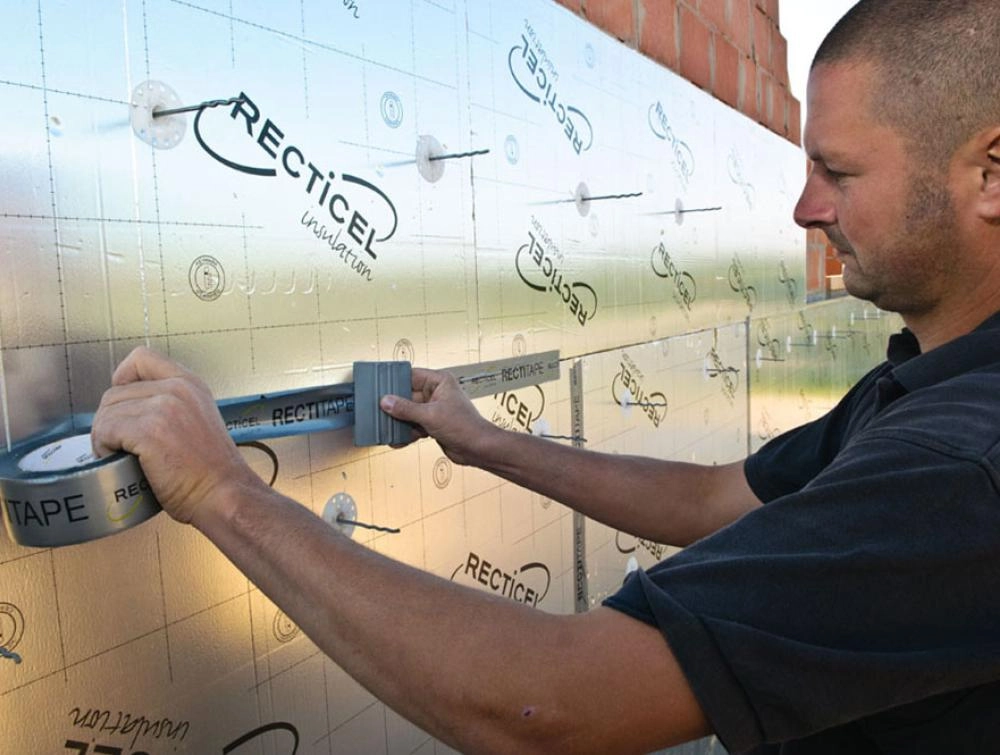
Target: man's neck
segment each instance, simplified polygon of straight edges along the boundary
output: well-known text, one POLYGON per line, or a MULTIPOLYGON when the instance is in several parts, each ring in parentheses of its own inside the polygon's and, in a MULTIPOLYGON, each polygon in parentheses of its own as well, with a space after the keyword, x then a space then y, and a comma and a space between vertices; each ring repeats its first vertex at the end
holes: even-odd
POLYGON ((933 312, 915 314, 910 312, 901 315, 908 329, 916 336, 921 348, 921 353, 926 353, 953 340, 971 332, 991 316, 1000 310, 1000 291, 982 302, 970 297, 947 310, 940 308, 933 312))

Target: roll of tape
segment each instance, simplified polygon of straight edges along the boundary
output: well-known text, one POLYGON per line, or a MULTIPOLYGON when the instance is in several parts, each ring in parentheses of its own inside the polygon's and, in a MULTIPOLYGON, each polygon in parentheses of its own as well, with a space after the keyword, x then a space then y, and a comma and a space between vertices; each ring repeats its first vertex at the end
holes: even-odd
MULTIPOLYGON (((35 547, 53 547, 76 544, 104 537, 141 523, 161 511, 135 455, 120 453, 99 459, 93 455, 89 431, 93 415, 77 414, 41 437, 22 443, 0 458, 0 507, 8 534, 17 544, 35 547)), ((238 443, 345 428, 354 425, 354 384, 344 383, 222 400, 216 403, 231 438, 238 443)))
POLYGON ((33 441, 26 442, 0 457, 0 504, 8 534, 17 544, 35 547, 52 547, 75 544, 103 537, 131 527, 154 516, 162 509, 151 491, 136 457, 121 453, 97 459, 92 452, 89 432, 74 432, 49 434, 33 441))

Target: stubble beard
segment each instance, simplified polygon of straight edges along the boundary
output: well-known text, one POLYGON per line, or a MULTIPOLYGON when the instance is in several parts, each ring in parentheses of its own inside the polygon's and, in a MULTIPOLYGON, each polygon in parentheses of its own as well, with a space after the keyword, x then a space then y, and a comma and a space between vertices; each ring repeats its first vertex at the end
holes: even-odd
POLYGON ((924 174, 912 176, 903 217, 897 227, 891 245, 870 256, 867 264, 863 267, 853 246, 837 227, 824 229, 831 245, 850 256, 844 263, 843 276, 844 287, 851 296, 871 302, 881 309, 901 313, 923 313, 932 308, 937 299, 936 284, 949 274, 950 247, 956 242, 957 221, 949 192, 941 175, 924 174))

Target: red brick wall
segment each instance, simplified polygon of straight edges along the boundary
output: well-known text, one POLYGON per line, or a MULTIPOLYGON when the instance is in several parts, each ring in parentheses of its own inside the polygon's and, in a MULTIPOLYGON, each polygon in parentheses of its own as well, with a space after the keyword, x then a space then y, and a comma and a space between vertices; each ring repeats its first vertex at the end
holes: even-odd
MULTIPOLYGON (((789 90, 787 41, 780 31, 778 0, 555 0, 623 42, 678 73, 731 106, 797 145, 801 143, 801 105, 789 90)), ((839 275, 840 267, 823 233, 811 230, 806 245, 808 289, 811 297, 826 296, 832 276, 839 275)))
POLYGON ((796 144, 800 143, 800 104, 789 92, 787 42, 780 32, 778 17, 778 0, 556 0, 623 42, 678 73, 731 106, 796 144))

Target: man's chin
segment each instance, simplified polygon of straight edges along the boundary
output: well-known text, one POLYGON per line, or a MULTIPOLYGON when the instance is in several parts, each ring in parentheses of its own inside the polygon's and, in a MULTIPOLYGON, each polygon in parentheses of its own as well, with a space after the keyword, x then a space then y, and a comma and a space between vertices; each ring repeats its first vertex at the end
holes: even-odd
POLYGON ((899 302, 893 303, 891 298, 886 297, 885 292, 872 285, 863 279, 859 280, 857 276, 850 276, 845 272, 844 279, 844 290, 853 297, 871 303, 879 309, 886 312, 900 312, 899 302))
POLYGON ((842 279, 844 288, 848 294, 856 298, 870 302, 878 306, 878 293, 869 282, 845 265, 842 271, 842 279))

